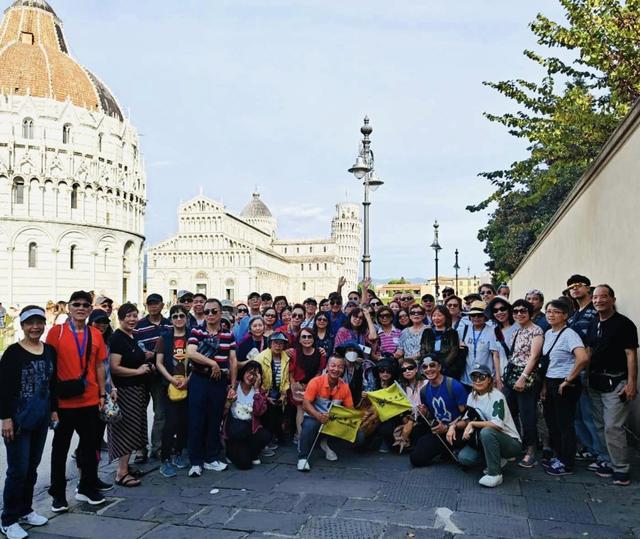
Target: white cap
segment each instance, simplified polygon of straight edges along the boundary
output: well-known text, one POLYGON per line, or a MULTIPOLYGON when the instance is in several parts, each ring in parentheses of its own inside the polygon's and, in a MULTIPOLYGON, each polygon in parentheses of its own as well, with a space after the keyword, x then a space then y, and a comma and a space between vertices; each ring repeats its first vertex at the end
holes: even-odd
POLYGON ((46 320, 45 311, 41 308, 37 307, 28 310, 20 314, 19 318, 21 323, 27 320, 32 317, 36 316, 46 320))

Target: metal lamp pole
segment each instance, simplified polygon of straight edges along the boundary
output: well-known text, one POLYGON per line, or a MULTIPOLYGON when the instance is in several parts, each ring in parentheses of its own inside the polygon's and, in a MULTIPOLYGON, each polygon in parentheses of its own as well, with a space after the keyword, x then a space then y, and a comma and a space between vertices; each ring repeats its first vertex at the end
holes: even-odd
POLYGON ((433 226, 434 230, 434 240, 430 247, 434 249, 435 255, 435 298, 437 303, 439 297, 439 276, 438 272, 439 252, 442 248, 439 243, 439 225, 436 219, 433 226))
POLYGON ((459 294, 458 285, 458 279, 459 269, 460 269, 458 257, 459 257, 459 252, 457 248, 455 251, 455 263, 453 267, 455 271, 455 278, 456 294, 459 294))
POLYGON ((369 241, 369 211, 371 203, 369 197, 370 191, 374 191, 384 183, 376 174, 374 170, 374 154, 370 147, 371 142, 369 137, 373 130, 369 123, 369 118, 365 116, 363 125, 360 130, 363 136, 360 146, 359 152, 354 165, 347 171, 354 175, 356 179, 363 180, 364 191, 363 210, 363 225, 364 231, 362 263, 363 271, 363 277, 365 280, 370 278, 370 267, 371 261, 369 241))

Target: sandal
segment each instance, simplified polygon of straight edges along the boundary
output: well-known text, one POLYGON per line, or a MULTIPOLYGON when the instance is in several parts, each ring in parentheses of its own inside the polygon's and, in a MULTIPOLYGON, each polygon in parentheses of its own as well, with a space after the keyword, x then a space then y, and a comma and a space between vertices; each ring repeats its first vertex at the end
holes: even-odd
POLYGON ((537 465, 537 462, 534 455, 527 454, 518 462, 518 466, 525 468, 532 468, 537 465))
POLYGON ((138 453, 134 459, 134 463, 137 464, 145 464, 148 460, 148 453, 144 452, 145 453, 138 453))
POLYGON ((130 488, 137 487, 141 485, 141 481, 129 473, 119 479, 118 480, 116 476, 115 484, 118 486, 130 488))
POLYGON ((135 467, 130 466, 128 469, 128 474, 137 479, 142 477, 146 474, 143 471, 135 467))

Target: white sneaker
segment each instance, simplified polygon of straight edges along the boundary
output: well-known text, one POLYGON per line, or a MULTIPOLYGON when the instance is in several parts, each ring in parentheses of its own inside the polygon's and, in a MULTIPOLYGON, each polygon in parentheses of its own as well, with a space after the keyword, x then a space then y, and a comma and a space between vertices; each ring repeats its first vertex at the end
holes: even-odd
POLYGON ((338 457, 336 453, 328 446, 328 442, 325 438, 320 441, 320 446, 323 451, 324 451, 326 460, 331 461, 337 461, 338 457))
POLYGON ((20 518, 19 521, 20 524, 27 524, 33 526, 42 526, 48 523, 48 518, 44 517, 45 516, 40 515, 34 511, 33 511, 27 515, 20 518))
MULTIPOLYGON (((506 459, 501 457, 500 464, 501 469, 503 469, 509 461, 506 459)), ((488 475, 488 468, 486 468, 482 470, 485 475, 488 475)))
POLYGON ((254 459, 256 460, 252 460, 252 465, 261 465, 261 460, 259 459, 254 459))
POLYGON ((28 537, 28 533, 21 527, 19 523, 14 523, 6 528, 0 525, 0 531, 9 539, 24 539, 28 537))
POLYGON ((480 485, 490 488, 496 487, 503 483, 503 475, 497 475, 493 476, 489 475, 484 475, 479 481, 480 485))
POLYGON ((189 477, 201 477, 203 472, 201 467, 197 465, 195 465, 191 467, 189 471, 188 474, 189 477))
POLYGON ((297 463, 297 470, 300 471, 310 471, 310 467, 307 459, 299 459, 297 463))
POLYGON ((209 463, 205 462, 204 465, 204 469, 219 472, 223 471, 227 469, 228 465, 220 461, 215 460, 209 463))

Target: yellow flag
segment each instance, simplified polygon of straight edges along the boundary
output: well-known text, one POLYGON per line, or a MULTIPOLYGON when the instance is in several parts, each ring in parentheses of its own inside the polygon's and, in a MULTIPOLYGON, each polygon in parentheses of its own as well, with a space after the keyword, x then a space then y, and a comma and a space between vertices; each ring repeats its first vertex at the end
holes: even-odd
POLYGON ((391 418, 401 414, 413 408, 412 404, 409 400, 406 395, 396 383, 387 388, 367 393, 367 396, 378 414, 380 421, 384 422, 391 418))
POLYGON ((343 439, 352 443, 354 442, 362 420, 362 412, 357 410, 343 407, 339 405, 332 405, 329 411, 330 420, 321 427, 321 433, 343 439))

